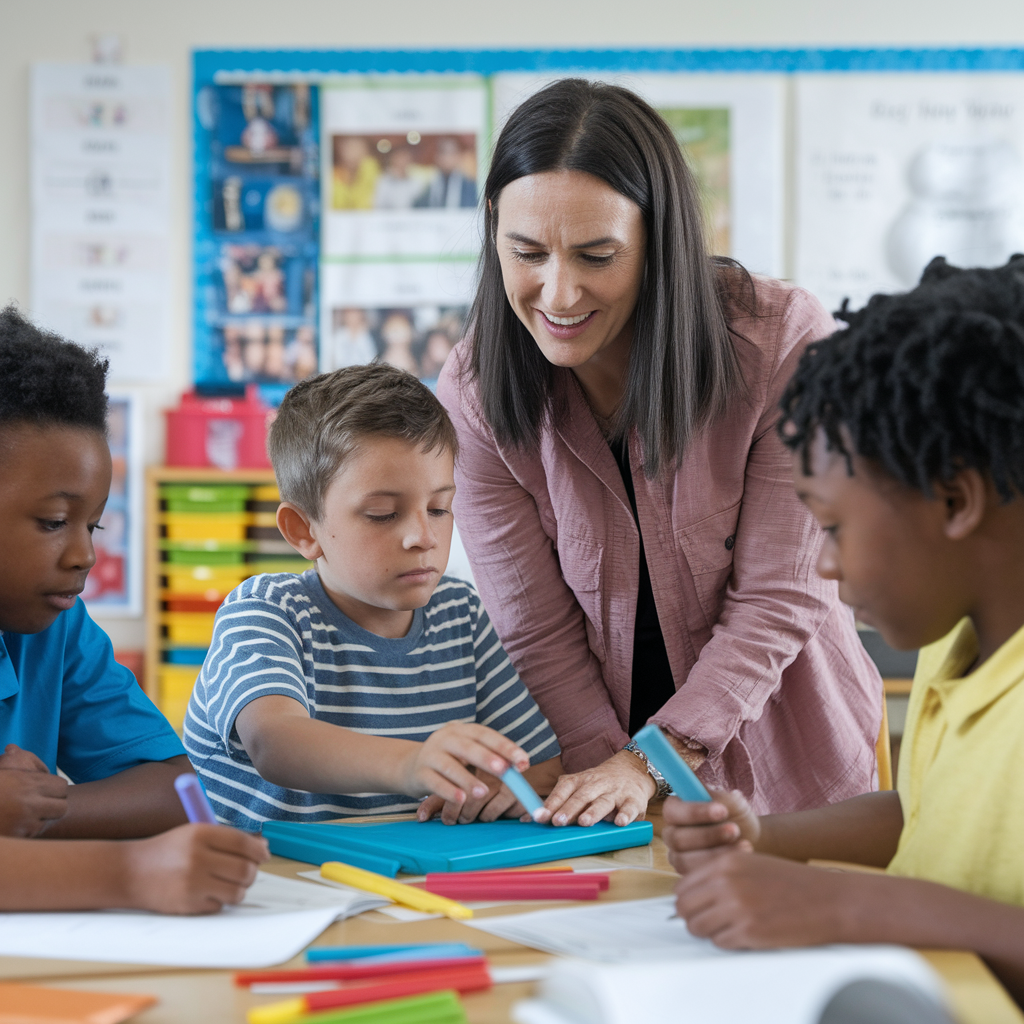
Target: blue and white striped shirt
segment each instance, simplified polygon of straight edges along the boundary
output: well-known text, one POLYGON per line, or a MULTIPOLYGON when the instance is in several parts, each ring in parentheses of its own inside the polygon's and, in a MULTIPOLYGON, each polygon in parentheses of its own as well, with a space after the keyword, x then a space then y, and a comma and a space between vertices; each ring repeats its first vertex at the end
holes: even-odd
POLYGON ((401 639, 382 638, 355 625, 327 596, 314 569, 301 574, 264 574, 245 581, 230 594, 217 614, 212 644, 195 687, 184 723, 184 744, 221 821, 249 830, 258 830, 265 820, 319 821, 346 816, 410 811, 419 803, 415 797, 391 794, 320 794, 281 788, 262 779, 242 746, 234 722, 246 703, 268 694, 294 697, 312 717, 363 733, 420 741, 445 724, 473 722, 491 727, 512 739, 537 763, 560 754, 553 731, 514 670, 472 585, 444 576, 425 607, 416 610, 409 633, 401 639))

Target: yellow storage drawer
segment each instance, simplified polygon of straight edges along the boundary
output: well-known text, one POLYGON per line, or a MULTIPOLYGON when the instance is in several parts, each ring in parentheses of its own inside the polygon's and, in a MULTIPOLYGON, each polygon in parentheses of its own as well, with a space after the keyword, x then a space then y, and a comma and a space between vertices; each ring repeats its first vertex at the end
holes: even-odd
POLYGON ((158 671, 158 704, 161 711, 176 731, 181 732, 186 711, 199 671, 199 666, 162 665, 158 671))
POLYGON ((278 488, 276 484, 254 486, 251 490, 251 499, 255 501, 266 502, 280 502, 280 496, 278 488))
POLYGON ((246 530, 253 518, 251 513, 165 513, 160 517, 165 529, 168 540, 213 540, 242 541, 246 539, 246 530))
POLYGON ((197 665, 162 665, 158 672, 159 700, 184 698, 189 700, 201 667, 197 665))
POLYGON ((211 600, 220 600, 252 574, 252 570, 246 565, 224 566, 193 566, 181 564, 165 563, 160 566, 160 572, 166 581, 166 590, 173 593, 195 595, 211 600))
POLYGON ((165 627, 168 640, 172 643, 207 646, 212 642, 215 615, 207 612, 166 612, 161 615, 161 624, 165 627))

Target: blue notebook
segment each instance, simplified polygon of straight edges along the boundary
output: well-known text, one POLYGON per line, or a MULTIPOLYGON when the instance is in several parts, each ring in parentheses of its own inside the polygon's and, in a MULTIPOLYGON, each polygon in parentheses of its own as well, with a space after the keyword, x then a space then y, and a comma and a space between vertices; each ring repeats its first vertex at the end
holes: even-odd
POLYGON ((358 824, 330 823, 265 822, 262 830, 272 853, 318 865, 329 860, 337 860, 393 877, 399 872, 413 874, 501 869, 648 845, 654 832, 650 822, 640 821, 620 827, 604 822, 588 827, 573 826, 559 827, 515 820, 445 826, 440 820, 358 824))

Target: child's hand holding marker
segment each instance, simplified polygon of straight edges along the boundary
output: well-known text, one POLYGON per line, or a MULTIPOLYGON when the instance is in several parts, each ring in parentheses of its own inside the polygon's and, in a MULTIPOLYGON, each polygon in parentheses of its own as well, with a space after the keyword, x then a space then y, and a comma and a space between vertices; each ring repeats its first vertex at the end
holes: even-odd
POLYGON ((426 741, 410 751, 402 770, 406 780, 404 791, 412 794, 425 793, 434 794, 420 806, 418 817, 424 821, 440 810, 444 821, 449 824, 471 821, 479 816, 484 820, 495 820, 515 805, 515 801, 502 786, 499 777, 511 766, 524 770, 529 767, 529 757, 513 742, 493 729, 470 723, 460 723, 446 726, 431 734, 426 741), (473 775, 470 766, 482 774, 473 775))
POLYGON ((682 876, 694 870, 709 858, 733 850, 752 852, 761 836, 761 822, 741 792, 711 789, 712 802, 685 802, 673 796, 666 800, 663 810, 664 823, 663 839, 667 846, 670 863, 682 876))

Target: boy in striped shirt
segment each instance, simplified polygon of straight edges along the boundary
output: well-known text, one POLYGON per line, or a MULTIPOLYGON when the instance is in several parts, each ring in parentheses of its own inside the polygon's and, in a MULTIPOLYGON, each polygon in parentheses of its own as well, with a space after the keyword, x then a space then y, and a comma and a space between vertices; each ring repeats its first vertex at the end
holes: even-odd
POLYGON ((300 383, 286 395, 267 442, 282 498, 276 521, 286 540, 317 567, 302 574, 266 574, 249 579, 229 595, 217 615, 213 640, 188 708, 184 744, 221 821, 254 831, 266 820, 318 821, 353 815, 419 810, 421 819, 437 812, 449 823, 521 814, 523 810, 497 777, 512 763, 545 795, 561 772, 560 750, 553 732, 509 661, 473 586, 444 575, 451 539, 457 437, 445 411, 429 389, 407 372, 382 364, 350 367, 300 383))

